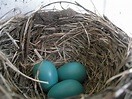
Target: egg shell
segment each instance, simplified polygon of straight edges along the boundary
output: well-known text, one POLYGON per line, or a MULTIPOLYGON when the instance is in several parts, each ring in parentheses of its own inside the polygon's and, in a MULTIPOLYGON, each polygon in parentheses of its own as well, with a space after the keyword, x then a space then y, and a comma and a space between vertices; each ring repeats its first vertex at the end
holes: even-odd
POLYGON ((36 73, 37 75, 37 71, 38 73, 38 77, 37 78, 42 81, 46 81, 50 84, 47 84, 41 83, 41 87, 42 87, 44 91, 48 91, 52 86, 58 82, 58 74, 56 69, 54 65, 52 65, 54 64, 49 61, 44 60, 43 62, 42 60, 42 62, 35 65, 33 69, 33 75, 34 77, 37 76, 36 73))
POLYGON ((49 91, 47 95, 49 98, 60 99, 64 99, 65 98, 74 96, 82 94, 85 92, 84 89, 84 88, 81 84, 81 83, 75 80, 68 79, 70 80, 65 80, 58 83, 52 87, 49 91))
POLYGON ((59 80, 73 79, 78 81, 82 83, 86 77, 87 75, 85 67, 80 63, 78 62, 69 62, 71 63, 67 63, 62 66, 58 69, 58 72, 59 80))

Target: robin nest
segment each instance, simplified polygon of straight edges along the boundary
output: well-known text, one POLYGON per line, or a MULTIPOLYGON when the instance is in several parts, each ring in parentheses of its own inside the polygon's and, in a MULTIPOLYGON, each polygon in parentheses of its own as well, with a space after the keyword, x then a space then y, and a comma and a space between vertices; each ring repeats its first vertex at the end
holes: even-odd
MULTIPOLYGON (((74 61, 82 63, 85 67, 89 76, 86 79, 83 84, 86 90, 84 95, 73 97, 71 98, 79 99, 83 97, 85 99, 112 99, 117 98, 124 99, 128 93, 130 98, 131 94, 130 87, 132 82, 131 79, 130 59, 131 55, 131 39, 126 33, 116 26, 104 16, 104 18, 86 9, 77 3, 71 3, 81 8, 87 12, 85 13, 80 13, 75 11, 70 8, 61 10, 55 10, 46 11, 45 7, 56 3, 54 2, 43 7, 37 11, 28 16, 20 17, 15 16, 5 22, 1 23, 0 28, 0 84, 0 97, 4 98, 13 99, 22 99, 26 98, 31 99, 39 99, 46 98, 46 94, 40 89, 42 88, 36 85, 41 81, 33 78, 32 73, 33 66, 37 63, 44 59, 53 62, 57 69, 65 63, 74 61)), ((66 3, 64 2, 55 2, 57 3, 66 3)))

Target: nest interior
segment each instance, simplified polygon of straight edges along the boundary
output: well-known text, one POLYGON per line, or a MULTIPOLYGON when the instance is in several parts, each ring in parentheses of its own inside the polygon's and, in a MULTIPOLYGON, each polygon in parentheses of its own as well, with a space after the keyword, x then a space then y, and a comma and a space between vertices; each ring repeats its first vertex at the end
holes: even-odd
POLYGON ((84 85, 86 91, 85 94, 90 95, 96 94, 103 90, 109 86, 116 86, 119 82, 118 80, 107 84, 106 83, 108 79, 124 70, 124 66, 128 55, 128 48, 130 39, 127 34, 113 24, 108 20, 93 13, 89 11, 88 13, 84 14, 79 13, 69 8, 61 11, 49 11, 47 12, 43 10, 35 13, 30 16, 20 17, 15 17, 9 20, 1 25, 0 44, 1 56, 5 53, 8 58, 5 63, 5 58, 1 58, 1 71, 2 82, 5 81, 2 88, 6 90, 1 93, 7 92, 9 97, 23 97, 35 99, 46 97, 45 93, 41 89, 41 88, 36 86, 36 82, 31 80, 24 76, 20 75, 21 72, 30 77, 32 77, 32 69, 34 65, 44 59, 48 60, 54 63, 57 68, 61 66, 65 63, 74 61, 81 62, 85 67, 87 71, 88 75, 83 85, 84 85), (14 95, 11 94, 14 93, 14 95))

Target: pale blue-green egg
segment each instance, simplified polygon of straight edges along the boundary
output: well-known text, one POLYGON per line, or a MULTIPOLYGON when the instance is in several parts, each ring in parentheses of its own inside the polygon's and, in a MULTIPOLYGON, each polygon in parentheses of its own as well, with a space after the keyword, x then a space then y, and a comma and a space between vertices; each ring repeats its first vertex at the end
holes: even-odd
POLYGON ((60 80, 72 79, 76 80, 80 82, 83 82, 87 75, 85 67, 80 63, 78 62, 69 62, 71 63, 67 63, 62 66, 58 69, 58 75, 60 80))
POLYGON ((38 73, 38 77, 37 78, 42 81, 46 81, 50 84, 47 84, 41 83, 41 85, 44 91, 48 91, 52 86, 58 82, 58 76, 57 71, 54 65, 52 65, 54 64, 49 61, 43 60, 43 61, 35 65, 33 69, 33 75, 34 77, 37 76, 37 72, 38 73))
POLYGON ((68 79, 70 80, 65 80, 58 83, 52 87, 49 91, 47 95, 49 98, 58 99, 64 99, 65 98, 74 96, 82 94, 85 92, 84 89, 84 88, 81 84, 81 83, 75 80, 68 79))

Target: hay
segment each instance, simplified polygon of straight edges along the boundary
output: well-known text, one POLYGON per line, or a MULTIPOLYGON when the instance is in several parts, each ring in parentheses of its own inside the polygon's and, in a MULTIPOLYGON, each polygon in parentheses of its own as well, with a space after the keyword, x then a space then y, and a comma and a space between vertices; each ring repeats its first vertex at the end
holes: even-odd
MULTIPOLYGON (((42 9, 35 12, 29 16, 19 17, 14 17, 0 25, 0 71, 1 69, 0 78, 0 90, 1 92, 0 97, 4 98, 13 99, 23 98, 40 99, 45 98, 46 94, 42 90, 40 86, 37 86, 39 81, 32 78, 32 69, 34 65, 44 59, 48 60, 54 63, 57 68, 65 63, 73 61, 77 61, 82 63, 85 67, 87 71, 88 75, 83 85, 84 85, 86 91, 85 95, 74 97, 72 98, 78 99, 82 98, 97 99, 102 99, 103 96, 106 99, 112 99, 124 95, 125 90, 132 84, 131 78, 127 81, 123 79, 130 78, 131 70, 123 71, 129 68, 126 65, 130 57, 131 43, 131 38, 124 32, 109 21, 106 17, 102 17, 97 15, 91 11, 87 10, 77 3, 71 3, 82 8, 88 12, 84 14, 75 11, 71 9, 67 9, 54 11, 46 11, 42 9), (119 90, 123 90, 122 92, 119 90)), ((57 3, 64 3, 62 2, 54 2, 57 3)), ((42 83, 47 83, 46 81, 42 83)), ((52 4, 46 5, 48 6, 52 4)), ((45 6, 41 8, 45 8, 45 6)))

